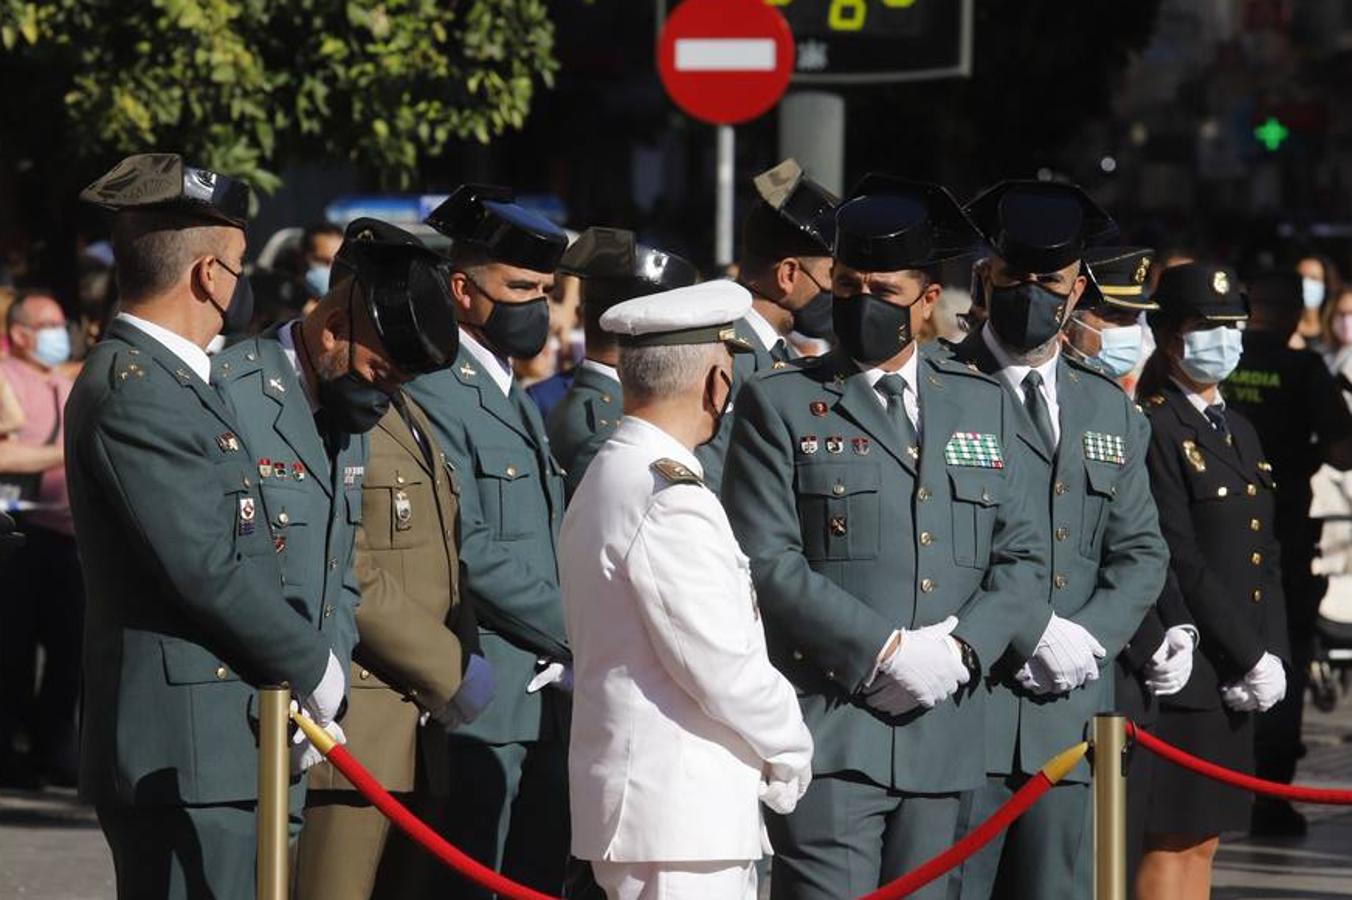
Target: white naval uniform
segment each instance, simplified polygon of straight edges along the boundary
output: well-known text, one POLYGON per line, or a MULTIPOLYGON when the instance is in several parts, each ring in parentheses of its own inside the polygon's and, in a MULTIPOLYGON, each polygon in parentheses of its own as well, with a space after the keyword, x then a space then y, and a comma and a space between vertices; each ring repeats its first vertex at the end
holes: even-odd
POLYGON ((671 459, 697 476, 702 472, 694 455, 666 432, 640 418, 626 417, 592 462, 569 507, 562 526, 559 553, 566 625, 574 656, 574 691, 569 763, 573 854, 592 862, 598 882, 615 898, 755 898, 753 862, 770 850, 758 801, 766 762, 804 771, 813 749, 792 686, 769 662, 747 558, 740 550, 718 498, 701 484, 668 478, 652 466, 656 460, 671 459))

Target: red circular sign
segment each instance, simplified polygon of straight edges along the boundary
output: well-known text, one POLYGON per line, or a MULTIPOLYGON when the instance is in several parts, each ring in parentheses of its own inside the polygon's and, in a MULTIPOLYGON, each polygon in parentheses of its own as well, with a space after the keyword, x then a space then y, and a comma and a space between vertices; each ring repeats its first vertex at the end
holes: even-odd
POLYGON ((789 27, 781 13, 761 0, 684 0, 669 16, 660 34, 657 53, 659 74, 669 96, 686 114, 712 124, 735 124, 754 118, 771 109, 786 89, 795 64, 794 41, 789 27))

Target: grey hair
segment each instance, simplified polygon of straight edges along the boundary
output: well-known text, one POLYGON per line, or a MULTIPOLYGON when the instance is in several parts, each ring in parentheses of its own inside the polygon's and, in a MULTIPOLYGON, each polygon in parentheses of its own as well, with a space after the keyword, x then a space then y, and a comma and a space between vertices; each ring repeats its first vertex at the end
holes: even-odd
POLYGON ((673 396, 698 386, 710 367, 717 363, 719 344, 670 345, 639 347, 621 346, 618 367, 619 375, 626 397, 643 400, 673 396))

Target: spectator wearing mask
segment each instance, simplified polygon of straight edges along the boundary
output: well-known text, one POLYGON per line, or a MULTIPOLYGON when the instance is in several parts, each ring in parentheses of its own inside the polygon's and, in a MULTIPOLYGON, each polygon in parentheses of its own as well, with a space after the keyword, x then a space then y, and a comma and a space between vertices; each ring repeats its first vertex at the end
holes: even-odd
POLYGON ((70 338, 62 307, 48 290, 30 290, 19 294, 5 315, 10 355, 0 361, 0 381, 17 402, 23 422, 0 443, 0 480, 12 498, 36 504, 20 516, 20 525, 28 538, 26 547, 0 568, 0 582, 5 585, 5 602, 0 605, 0 756, 0 772, 16 783, 32 783, 35 773, 61 785, 74 784, 76 769, 75 710, 79 684, 83 592, 63 469, 63 410, 73 382, 58 370, 70 355, 70 338), (13 743, 20 730, 29 736, 28 756, 18 756, 13 743), (37 646, 43 646, 46 660, 40 685, 35 683, 37 646))
POLYGON ((1325 343, 1323 355, 1326 364, 1336 376, 1352 369, 1348 364, 1352 359, 1352 289, 1345 288, 1339 294, 1336 299, 1325 305, 1322 315, 1325 343))
POLYGON ((331 223, 322 222, 309 225, 304 230, 301 240, 301 268, 310 298, 316 301, 328 292, 332 265, 344 238, 343 230, 331 223))
POLYGON ((1307 348, 1322 353, 1329 352, 1329 336, 1325 329, 1326 317, 1323 313, 1324 308, 1341 296, 1341 280, 1336 266, 1330 258, 1321 255, 1311 254, 1300 259, 1295 268, 1301 279, 1301 290, 1302 311, 1295 333, 1291 340, 1291 346, 1295 348, 1307 348))

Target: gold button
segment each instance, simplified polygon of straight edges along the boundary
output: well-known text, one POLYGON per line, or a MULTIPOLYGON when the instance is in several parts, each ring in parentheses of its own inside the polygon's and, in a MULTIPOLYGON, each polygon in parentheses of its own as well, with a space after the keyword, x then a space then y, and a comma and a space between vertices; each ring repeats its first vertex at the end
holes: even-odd
POLYGON ((336 570, 337 566, 337 561, 335 558, 331 558, 328 562, 328 570, 332 571, 336 570))
POLYGON ((608 404, 612 402, 612 398, 607 394, 603 394, 602 397, 603 402, 608 404))
POLYGON ((833 488, 833 493, 838 496, 845 494, 845 486, 841 483, 836 483, 833 488))
POLYGON ((803 655, 800 650, 795 649, 792 653, 792 656, 795 661, 800 661, 803 659, 803 655))
POLYGON ((277 519, 278 523, 284 526, 288 524, 290 520, 289 515, 284 509, 278 515, 277 519))
POLYGON ((323 609, 323 615, 325 618, 330 617, 333 612, 333 608, 330 604, 326 604, 323 609))
POLYGON ((1262 593, 1261 589, 1255 589, 1252 593, 1252 602, 1257 603, 1261 602, 1262 598, 1262 593))
POLYGON ((933 542, 933 535, 929 532, 926 531, 921 533, 919 538, 920 542, 923 546, 930 546, 933 542))
POLYGON ((983 503, 988 503, 991 501, 991 497, 987 489, 983 489, 980 498, 983 503))
POLYGON ((1261 530, 1261 523, 1259 519, 1255 518, 1251 520, 1249 526, 1251 531, 1257 532, 1261 530))
POLYGON ((508 465, 505 470, 507 477, 515 477, 517 473, 517 468, 513 465, 508 465))
POLYGON ((1251 483, 1246 485, 1246 494, 1251 497, 1252 497, 1257 495, 1257 486, 1251 483))
POLYGON ((932 496, 931 492, 928 488, 921 486, 917 492, 917 499, 921 502, 927 502, 932 496))
POLYGON ((826 673, 827 677, 833 680, 836 678, 836 673, 829 669, 826 673))
POLYGON ((920 584, 921 591, 925 593, 931 593, 935 588, 935 582, 930 578, 923 578, 920 584))
POLYGON ((1225 498, 1228 494, 1228 488, 1225 486, 1218 487, 1216 492, 1218 497, 1225 498))
POLYGON ((359 672, 359 680, 365 680, 369 679, 370 675, 369 671, 363 668, 359 672))
POLYGON ((1055 537, 1057 541, 1065 541, 1068 537, 1069 532, 1067 526, 1059 526, 1055 532, 1055 537))
POLYGON ((215 675, 218 680, 225 680, 228 675, 228 669, 223 665, 216 668, 215 675))
POLYGON ((1067 577, 1063 574, 1058 573, 1054 576, 1053 583, 1056 589, 1063 589, 1067 587, 1068 581, 1067 577))
POLYGON ((401 475, 396 475, 396 483, 401 485, 406 483, 406 479, 401 475))
POLYGON ((243 478, 243 487, 249 488, 251 485, 250 479, 247 476, 243 478))
POLYGON ((1063 495, 1068 491, 1068 486, 1064 482, 1056 481, 1054 487, 1055 493, 1058 495, 1063 495))
POLYGON ((257 360, 256 354, 250 352, 246 354, 246 360, 251 362, 257 360))
POLYGON ((1252 565, 1256 566, 1261 565, 1263 558, 1261 552, 1253 552, 1250 559, 1252 565))

